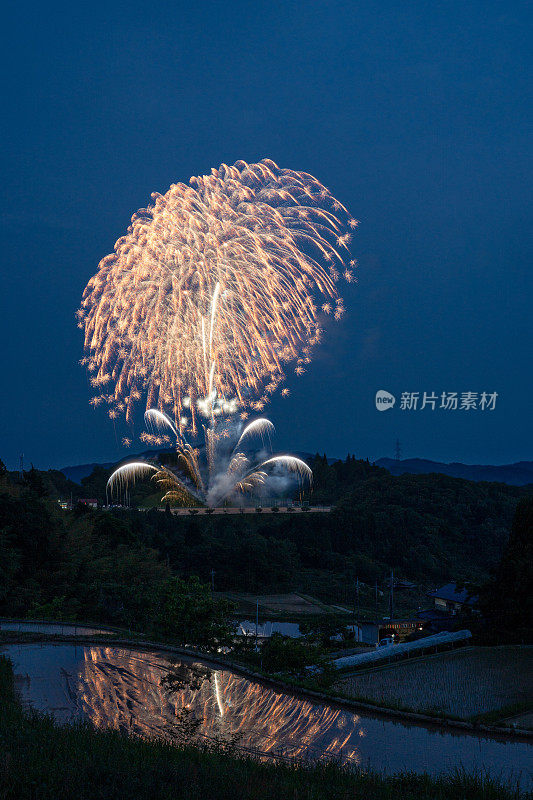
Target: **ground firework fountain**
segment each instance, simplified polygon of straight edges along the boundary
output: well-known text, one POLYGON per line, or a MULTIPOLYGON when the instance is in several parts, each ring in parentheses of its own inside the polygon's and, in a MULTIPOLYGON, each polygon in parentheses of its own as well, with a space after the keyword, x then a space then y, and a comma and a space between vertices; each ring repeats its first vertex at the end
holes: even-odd
MULTIPOLYGON (((162 412, 152 409, 145 414, 146 420, 170 431, 176 436, 177 469, 147 461, 134 461, 122 465, 115 470, 108 481, 108 487, 111 493, 126 487, 138 479, 150 476, 165 492, 161 501, 181 505, 188 505, 191 501, 216 506, 232 498, 252 492, 261 487, 276 491, 288 485, 287 473, 292 474, 301 486, 305 483, 311 484, 312 472, 305 462, 291 455, 278 455, 260 459, 256 453, 250 456, 250 443, 256 436, 273 432, 274 427, 270 421, 264 418, 257 419, 245 426, 239 437, 238 432, 240 426, 229 419, 205 426, 205 447, 203 451, 191 445, 179 435, 170 418, 162 412)), ((261 447, 260 453, 264 453, 265 448, 261 447)))

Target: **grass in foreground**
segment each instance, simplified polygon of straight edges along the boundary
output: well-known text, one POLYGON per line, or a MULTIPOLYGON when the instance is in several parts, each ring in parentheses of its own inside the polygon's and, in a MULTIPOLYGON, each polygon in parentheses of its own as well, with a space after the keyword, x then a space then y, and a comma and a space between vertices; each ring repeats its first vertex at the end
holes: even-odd
POLYGON ((373 669, 345 678, 334 686, 345 695, 392 707, 400 707, 418 712, 441 713, 462 719, 495 722, 511 714, 533 708, 533 647, 506 646, 468 648, 409 661, 405 660, 393 665, 373 669))
POLYGON ((487 777, 477 777, 459 773, 438 779, 408 773, 389 778, 370 773, 355 774, 332 763, 307 767, 259 762, 214 749, 206 750, 190 747, 174 747, 161 741, 147 741, 110 730, 98 731, 87 725, 59 726, 48 716, 23 711, 14 693, 12 668, 8 660, 0 656, 0 799, 5 800, 57 800, 93 800, 97 798, 139 800, 181 800, 302 800, 447 800, 527 800, 531 795, 487 777))

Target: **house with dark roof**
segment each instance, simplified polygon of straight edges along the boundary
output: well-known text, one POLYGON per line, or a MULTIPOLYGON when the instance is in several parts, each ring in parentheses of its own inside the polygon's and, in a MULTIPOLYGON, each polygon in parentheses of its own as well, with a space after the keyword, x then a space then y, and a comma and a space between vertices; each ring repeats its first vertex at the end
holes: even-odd
POLYGON ((434 600, 434 609, 441 611, 446 611, 453 614, 461 611, 464 606, 471 606, 477 601, 477 597, 470 595, 470 591, 464 588, 459 590, 456 583, 449 583, 426 595, 434 600))
POLYGON ((416 615, 422 622, 424 630, 431 633, 439 633, 445 631, 453 631, 457 624, 457 620, 453 612, 432 608, 418 611, 416 615))

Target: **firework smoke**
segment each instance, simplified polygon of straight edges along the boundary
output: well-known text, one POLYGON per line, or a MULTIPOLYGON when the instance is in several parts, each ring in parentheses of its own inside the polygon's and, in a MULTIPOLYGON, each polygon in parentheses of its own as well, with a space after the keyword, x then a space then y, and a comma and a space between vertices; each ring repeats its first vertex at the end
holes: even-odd
POLYGON ((137 461, 124 464, 117 468, 109 478, 108 487, 111 494, 119 492, 140 479, 151 477, 164 492, 161 502, 184 506, 199 502, 213 507, 233 498, 258 491, 268 486, 278 492, 291 484, 290 476, 296 479, 300 486, 312 484, 312 471, 304 461, 289 455, 274 456, 264 451, 265 437, 269 440, 274 430, 273 424, 266 418, 257 419, 242 428, 242 423, 235 423, 229 417, 217 423, 213 415, 209 424, 204 427, 205 437, 205 446, 202 451, 192 446, 180 434, 169 417, 156 409, 149 409, 145 414, 146 426, 168 431, 174 438, 179 463, 175 469, 156 463, 137 461), (253 440, 261 438, 261 449, 251 455, 250 450, 253 440))

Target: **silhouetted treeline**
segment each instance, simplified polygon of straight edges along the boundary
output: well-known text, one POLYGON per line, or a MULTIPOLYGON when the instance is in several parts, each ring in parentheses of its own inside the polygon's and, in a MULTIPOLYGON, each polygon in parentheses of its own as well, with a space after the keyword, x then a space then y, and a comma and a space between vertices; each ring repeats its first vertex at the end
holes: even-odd
MULTIPOLYGON (((326 601, 343 600, 355 577, 368 584, 383 580, 392 567, 397 575, 428 585, 454 580, 482 583, 497 566, 508 539, 512 517, 519 498, 527 494, 527 488, 474 482, 437 475, 392 477, 387 471, 351 457, 329 466, 325 458, 317 456, 312 463, 315 479, 313 500, 337 500, 332 513, 232 515, 176 517, 167 512, 118 509, 97 512, 78 505, 72 512, 60 509, 55 499, 72 490, 73 497, 88 496, 87 486, 105 485, 108 473, 96 471, 82 488, 66 480, 61 472, 29 470, 22 479, 0 470, 0 614, 60 615, 129 624, 142 621, 157 588, 174 576, 196 575, 208 583, 214 570, 217 590, 280 592, 290 590, 312 593, 326 601)), ((154 491, 149 483, 144 491, 154 491)))
POLYGON ((489 623, 490 636, 500 643, 505 641, 531 643, 533 636, 533 496, 521 498, 516 510, 510 535, 505 547, 500 561, 491 579, 481 591, 480 606, 485 618, 489 623))

